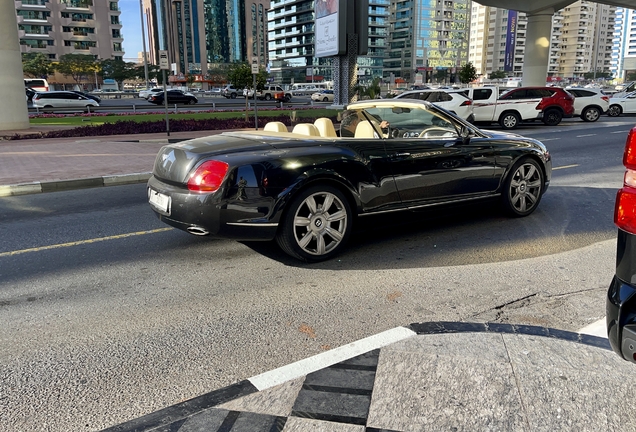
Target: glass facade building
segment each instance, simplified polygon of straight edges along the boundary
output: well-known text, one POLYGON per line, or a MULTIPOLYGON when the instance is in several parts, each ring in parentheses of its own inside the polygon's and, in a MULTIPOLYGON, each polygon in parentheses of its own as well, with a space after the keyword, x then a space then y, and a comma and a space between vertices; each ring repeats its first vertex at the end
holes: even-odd
POLYGON ((406 82, 414 82, 416 72, 428 72, 428 76, 443 72, 447 74, 448 80, 452 80, 452 75, 468 61, 468 35, 470 19, 469 8, 471 0, 392 0, 390 8, 387 58, 384 62, 384 77, 400 78, 406 82))
MULTIPOLYGON (((271 8, 268 14, 268 43, 270 75, 276 83, 285 84, 316 81, 332 81, 332 59, 328 57, 324 58, 314 58, 314 49, 315 15, 314 10, 315 4, 314 0, 271 0, 271 8)), ((371 81, 374 77, 382 77, 387 37, 388 15, 390 0, 369 0, 369 21, 368 54, 364 56, 359 56, 357 62, 358 66, 359 82, 371 81)))

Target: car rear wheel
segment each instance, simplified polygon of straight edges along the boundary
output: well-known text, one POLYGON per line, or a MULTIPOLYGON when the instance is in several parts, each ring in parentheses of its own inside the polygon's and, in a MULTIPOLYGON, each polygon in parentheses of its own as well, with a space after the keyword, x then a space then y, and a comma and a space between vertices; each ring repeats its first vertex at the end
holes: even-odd
POLYGON ((328 98, 326 97, 324 97, 323 100, 323 102, 328 102, 328 98))
POLYGON ((531 214, 537 207, 542 197, 544 182, 544 178, 543 173, 539 165, 535 160, 528 158, 523 158, 514 165, 508 177, 505 182, 502 196, 504 209, 512 216, 521 217, 531 214))
POLYGON ((265 95, 265 100, 268 101, 272 99, 271 94, 269 94, 269 93, 265 95))
POLYGON ((562 115, 562 114, 559 110, 555 109, 548 109, 544 114, 543 119, 543 123, 546 125, 550 126, 554 126, 558 125, 561 121, 563 116, 562 115))
POLYGON ((608 115, 614 117, 620 116, 622 113, 622 109, 620 105, 612 105, 608 108, 607 113, 608 115))
POLYGON ((328 259, 339 253, 349 236, 352 228, 352 212, 348 201, 342 192, 332 186, 320 185, 305 189, 290 204, 281 222, 279 232, 276 238, 278 244, 287 254, 307 262, 315 262, 328 259))
POLYGON ((192 105, 196 104, 197 102, 196 100, 192 99, 187 102, 192 105))
POLYGON ((508 130, 517 128, 520 122, 520 118, 518 114, 514 112, 509 112, 502 114, 498 122, 502 128, 508 130))
POLYGON ((598 108, 594 107, 588 107, 583 110, 583 111, 581 115, 581 119, 584 121, 589 122, 594 122, 598 120, 601 114, 601 112, 598 108))
POLYGON ((231 93, 231 99, 236 99, 237 95, 236 93, 231 93))

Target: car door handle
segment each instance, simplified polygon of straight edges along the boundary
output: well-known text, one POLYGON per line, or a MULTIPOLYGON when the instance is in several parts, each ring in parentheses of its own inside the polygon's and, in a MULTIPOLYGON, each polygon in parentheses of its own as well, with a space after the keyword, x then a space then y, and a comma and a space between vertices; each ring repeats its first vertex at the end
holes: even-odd
POLYGON ((404 159, 409 157, 412 155, 409 153, 396 153, 391 156, 392 159, 404 159))

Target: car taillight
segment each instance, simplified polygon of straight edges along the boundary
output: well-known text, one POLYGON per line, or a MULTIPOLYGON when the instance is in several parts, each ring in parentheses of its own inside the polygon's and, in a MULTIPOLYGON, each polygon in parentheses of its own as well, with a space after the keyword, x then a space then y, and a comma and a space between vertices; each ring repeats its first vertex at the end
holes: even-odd
POLYGON ((213 160, 202 163, 191 176, 187 183, 188 190, 195 191, 213 192, 217 191, 220 187, 229 167, 228 163, 213 160))
POLYGON ((469 99, 465 101, 460 104, 460 106, 468 106, 472 105, 472 100, 469 99))
POLYGON ((609 102, 609 97, 607 96, 601 96, 601 99, 607 102, 609 102))
POLYGON ((636 235, 636 126, 629 131, 623 156, 623 164, 626 169, 623 188, 618 191, 616 199, 614 215, 614 222, 618 228, 636 235))

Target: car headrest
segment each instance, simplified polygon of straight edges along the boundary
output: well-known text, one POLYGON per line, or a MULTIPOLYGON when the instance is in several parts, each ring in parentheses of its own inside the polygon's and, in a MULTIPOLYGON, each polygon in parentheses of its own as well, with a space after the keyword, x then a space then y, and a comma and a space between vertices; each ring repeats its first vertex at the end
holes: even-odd
POLYGON ((314 125, 318 130, 321 137, 337 137, 337 135, 332 121, 328 118, 319 118, 315 120, 314 125))
POLYGON ((300 123, 296 125, 295 125, 292 131, 293 133, 305 135, 309 136, 313 136, 320 137, 320 134, 318 130, 313 124, 309 123, 300 123))
POLYGON ((288 132, 288 128, 287 127, 284 123, 280 122, 269 122, 264 126, 263 130, 265 131, 280 132, 288 132))
POLYGON ((355 133, 355 138, 377 138, 377 133, 370 122, 366 120, 359 122, 356 128, 355 133))

